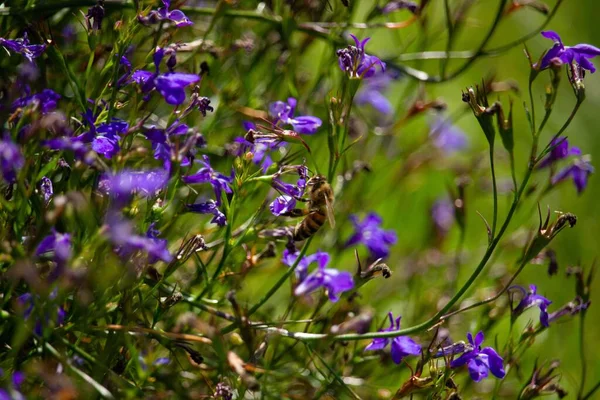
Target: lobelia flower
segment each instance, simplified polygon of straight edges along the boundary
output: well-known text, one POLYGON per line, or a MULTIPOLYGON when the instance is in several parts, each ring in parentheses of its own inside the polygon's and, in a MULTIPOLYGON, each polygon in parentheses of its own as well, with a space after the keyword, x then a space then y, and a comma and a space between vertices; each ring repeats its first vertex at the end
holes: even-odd
POLYGON ((11 141, 9 136, 7 134, 4 139, 0 140, 0 171, 4 180, 9 183, 15 183, 17 174, 21 168, 26 164, 19 146, 11 141))
POLYGON ((278 197, 271 203, 269 207, 272 214, 279 216, 288 212, 296 208, 296 203, 298 198, 301 198, 304 193, 306 187, 308 169, 303 165, 297 167, 297 171, 299 178, 296 185, 283 182, 279 177, 281 171, 275 175, 277 175, 272 181, 272 186, 279 192, 283 194, 278 197))
POLYGON ((436 229, 440 234, 445 235, 450 229, 455 220, 455 213, 454 206, 453 202, 449 199, 444 197, 439 199, 434 202, 431 208, 431 214, 434 225, 436 229))
MULTIPOLYGON (((198 93, 196 89, 192 94, 190 98, 190 102, 186 109, 184 113, 188 112, 192 109, 196 109, 201 112, 204 118, 209 111, 214 113, 214 108, 210 105, 211 101, 209 98, 201 96, 198 93)), ((198 87, 195 88, 198 89, 198 87)))
POLYGON ((579 296, 577 296, 574 300, 568 303, 556 311, 548 315, 548 324, 566 315, 570 315, 572 316, 584 311, 589 307, 591 303, 590 300, 586 301, 579 296))
MULTIPOLYGON (((409 337, 407 336, 399 336, 392 338, 375 338, 365 349, 365 351, 382 350, 388 346, 391 341, 391 357, 395 364, 401 364, 402 359, 410 355, 417 356, 421 354, 421 346, 409 337)), ((390 323, 390 328, 380 330, 380 332, 387 332, 399 330, 400 326, 401 316, 396 319, 394 324, 393 314, 389 311, 388 316, 390 323)))
POLYGON ((385 115, 389 115, 393 113, 392 103, 381 93, 387 89, 392 81, 392 77, 387 74, 378 74, 364 83, 360 88, 356 94, 354 101, 359 105, 364 105, 369 104, 380 113, 385 115))
POLYGON ((182 179, 185 184, 193 184, 210 183, 214 190, 216 198, 216 206, 221 206, 221 192, 225 190, 225 193, 233 193, 230 185, 233 180, 233 171, 231 177, 228 177, 218 172, 213 170, 210 164, 209 159, 205 154, 202 160, 195 160, 203 165, 203 166, 198 172, 192 175, 184 176, 182 179))
POLYGON ((538 168, 544 168, 554 164, 554 163, 569 156, 577 156, 581 155, 581 150, 577 147, 574 146, 570 147, 567 138, 555 138, 551 143, 552 149, 550 153, 538 164, 538 168))
POLYGON ((51 180, 45 176, 44 175, 41 179, 40 186, 40 190, 44 198, 44 201, 46 205, 49 203, 53 195, 53 185, 51 180))
POLYGON ((159 66, 165 56, 165 49, 157 47, 153 58, 155 67, 155 72, 144 70, 137 70, 131 75, 131 80, 141 86, 142 92, 148 95, 155 88, 164 98, 167 103, 173 105, 181 105, 185 100, 185 87, 200 81, 201 77, 195 74, 170 72, 164 73, 159 73, 159 66))
POLYGON ((355 232, 348 240, 345 245, 347 247, 362 243, 367 246, 371 254, 372 258, 376 259, 385 258, 389 255, 389 247, 397 242, 397 234, 392 230, 385 230, 380 227, 383 221, 381 217, 375 213, 370 212, 361 223, 357 215, 351 215, 350 218, 355 228, 355 232))
MULTIPOLYGON (((25 293, 17 298, 17 303, 23 311, 23 319, 28 321, 35 307, 36 300, 40 300, 38 295, 34 296, 32 293, 25 293)), ((56 325, 62 325, 66 318, 66 311, 60 305, 56 307, 56 325)), ((39 320, 35 320, 34 332, 36 335, 41 336, 43 332, 43 321, 39 320)), ((57 291, 55 289, 47 298, 51 300, 55 299, 57 295, 57 291)), ((47 325, 50 321, 50 317, 47 313, 45 316, 45 322, 47 325)))
POLYGON ((158 128, 154 126, 149 127, 145 129, 144 134, 148 140, 152 143, 152 148, 154 151, 154 158, 163 161, 163 166, 167 171, 171 171, 171 165, 173 160, 177 160, 180 161, 180 165, 185 167, 191 165, 191 158, 185 154, 178 154, 179 146, 173 146, 172 139, 187 134, 190 128, 185 124, 176 121, 166 129, 158 128))
MULTIPOLYGON (((26 378, 25 372, 18 371, 14 371, 10 378, 11 388, 10 390, 0 389, 0 400, 17 400, 26 399, 25 395, 21 391, 21 386, 24 382, 26 378)), ((4 371, 0 368, 0 377, 4 378, 4 371)))
POLYGON ((415 14, 419 10, 419 6, 416 2, 408 0, 397 0, 395 1, 391 1, 386 4, 381 10, 382 14, 387 14, 399 10, 406 9, 410 11, 411 13, 415 14))
POLYGON ((587 44, 579 44, 575 46, 564 46, 560 37, 556 32, 548 30, 550 31, 542 31, 541 33, 544 37, 554 41, 554 45, 544 56, 541 61, 539 68, 542 69, 548 68, 553 59, 558 59, 563 63, 569 64, 574 61, 582 68, 588 70, 593 73, 597 70, 589 59, 593 58, 596 56, 600 55, 600 49, 594 46, 587 44))
POLYGON ((10 52, 10 51, 21 54, 27 59, 31 62, 36 58, 40 56, 44 51, 46 47, 44 44, 38 45, 31 45, 29 41, 27 33, 25 32, 22 38, 12 39, 8 39, 0 38, 0 46, 2 46, 10 52))
POLYGON ((571 165, 564 168, 555 174, 551 180, 552 185, 554 185, 571 177, 579 195, 580 195, 587 186, 589 176, 594 172, 594 168, 591 164, 589 157, 583 156, 582 157, 576 158, 571 165))
POLYGON ((448 118, 445 118, 440 115, 436 115, 433 121, 430 125, 430 133, 429 135, 435 147, 447 153, 453 153, 465 149, 468 145, 468 140, 466 134, 461 130, 453 125, 448 118))
POLYGON ((168 172, 162 169, 146 170, 148 171, 140 170, 139 171, 126 169, 109 176, 104 176, 99 183, 98 188, 111 196, 117 205, 125 205, 134 193, 143 197, 149 197, 154 195, 168 184, 169 176, 168 172))
POLYGON ((269 106, 269 113, 274 119, 274 123, 277 124, 280 122, 287 125, 292 125, 294 131, 304 134, 314 134, 322 124, 321 119, 313 116, 302 116, 294 117, 294 114, 297 103, 295 98, 289 97, 286 102, 280 101, 273 102, 269 106))
POLYGON ((52 228, 52 233, 44 238, 39 244, 34 255, 39 256, 43 254, 52 253, 52 259, 57 263, 58 267, 53 275, 60 273, 72 255, 72 250, 71 235, 67 233, 60 233, 53 229, 52 228))
POLYGON ((157 10, 152 10, 146 17, 138 16, 139 22, 146 26, 151 25, 157 23, 161 21, 168 20, 174 23, 178 27, 183 27, 193 25, 193 22, 181 11, 177 9, 173 10, 169 10, 171 5, 171 0, 162 0, 163 6, 157 10))
POLYGON ((537 294, 537 285, 529 285, 530 290, 528 291, 524 288, 520 286, 512 286, 509 290, 518 291, 521 293, 522 297, 517 306, 512 310, 513 318, 519 317, 526 309, 534 306, 540 308, 540 323, 547 328, 549 325, 547 307, 553 302, 542 296, 537 294))
POLYGON ((347 74, 352 79, 358 79, 369 78, 375 75, 377 64, 380 68, 381 72, 385 72, 386 64, 377 57, 366 54, 364 49, 366 44, 371 38, 367 38, 361 41, 355 36, 351 34, 351 36, 355 42, 355 46, 349 45, 346 48, 337 50, 338 61, 340 69, 347 74))
POLYGON ((105 0, 98 0, 97 4, 89 8, 87 13, 85 17, 86 24, 88 31, 98 32, 101 28, 102 21, 105 15, 105 11, 103 5, 105 0))
POLYGON ((480 331, 474 340, 470 331, 467 335, 468 340, 472 348, 464 353, 458 358, 453 360, 450 364, 450 368, 459 368, 466 364, 468 365, 469 373, 473 381, 478 382, 487 377, 490 372, 498 378, 502 379, 506 375, 503 365, 503 360, 493 348, 489 347, 481 349, 481 345, 484 340, 484 334, 480 331))
POLYGON ((96 153, 100 154, 109 159, 116 155, 120 149, 119 142, 121 138, 120 135, 125 134, 129 127, 128 123, 119 119, 113 118, 112 122, 105 123, 101 123, 98 127, 94 129, 96 136, 91 143, 91 147, 96 153))
MULTIPOLYGON (((330 258, 328 254, 324 252, 318 251, 317 253, 307 256, 300 260, 295 271, 296 275, 301 281, 294 291, 295 296, 300 296, 309 294, 322 287, 326 290, 330 301, 334 302, 338 301, 341 293, 350 290, 354 287, 354 282, 351 273, 330 268, 326 268, 330 258), (312 262, 317 262, 318 266, 316 270, 311 274, 307 274, 308 267, 312 262)), ((289 266, 293 266, 299 254, 299 250, 292 254, 287 248, 284 252, 282 261, 289 266)))
POLYGON ((203 203, 191 204, 187 205, 188 209, 193 212, 204 214, 213 214, 213 218, 210 222, 216 224, 219 226, 225 226, 227 223, 226 217, 218 208, 218 204, 213 200, 211 199, 203 203))
POLYGON ((57 106, 57 102, 60 100, 61 96, 52 90, 50 89, 45 89, 40 92, 29 96, 29 94, 14 101, 11 106, 11 111, 15 111, 19 108, 24 108, 31 105, 35 108, 39 109, 42 114, 46 114, 50 112, 55 110, 57 106))

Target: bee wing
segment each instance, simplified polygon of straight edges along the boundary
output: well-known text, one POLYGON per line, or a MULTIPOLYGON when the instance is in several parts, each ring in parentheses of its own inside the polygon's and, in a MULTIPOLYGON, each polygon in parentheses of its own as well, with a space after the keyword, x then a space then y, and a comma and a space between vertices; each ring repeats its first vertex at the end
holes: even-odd
POLYGON ((331 227, 335 229, 335 220, 334 216, 333 205, 326 196, 325 198, 326 208, 326 212, 327 218, 331 227))

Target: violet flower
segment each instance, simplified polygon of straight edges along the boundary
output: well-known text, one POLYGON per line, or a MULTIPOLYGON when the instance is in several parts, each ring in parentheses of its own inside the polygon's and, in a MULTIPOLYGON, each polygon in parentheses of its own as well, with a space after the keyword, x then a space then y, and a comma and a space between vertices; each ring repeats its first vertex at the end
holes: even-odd
POLYGON ((552 149, 550 153, 542 160, 538 163, 538 168, 544 168, 554 164, 554 163, 569 156, 577 156, 581 155, 581 150, 577 147, 574 146, 570 147, 567 138, 555 138, 551 143, 552 149))
POLYGON ((148 254, 148 263, 152 263, 161 260, 167 263, 171 261, 173 257, 167 247, 167 240, 156 239, 156 231, 153 230, 153 225, 150 226, 149 233, 145 236, 136 235, 131 221, 125 219, 117 213, 111 213, 107 218, 107 231, 109 239, 116 247, 116 252, 124 259, 128 258, 138 251, 144 252, 148 254))
POLYGON ((356 94, 354 101, 359 105, 364 105, 369 104, 378 112, 385 115, 389 115, 393 113, 393 108, 391 102, 382 94, 389 86, 392 81, 392 77, 387 74, 378 74, 372 78, 366 81, 360 88, 356 94))
POLYGON ((308 179, 308 169, 303 165, 297 167, 297 172, 299 176, 298 182, 294 185, 284 182, 279 177, 281 173, 275 174, 278 176, 272 179, 272 186, 279 192, 283 194, 276 198, 270 205, 270 210, 274 215, 279 216, 296 208, 297 199, 302 197, 306 188, 306 183, 308 179))
POLYGON ((408 0, 397 0, 393 1, 389 1, 381 10, 381 14, 387 14, 399 10, 406 9, 410 11, 411 13, 415 14, 419 10, 419 6, 416 2, 408 0))
POLYGON ((168 104, 175 105, 181 105, 185 100, 185 87, 198 82, 201 78, 197 74, 171 72, 163 73, 159 73, 159 66, 165 56, 165 49, 157 48, 154 55, 155 72, 144 70, 137 70, 132 74, 131 79, 141 86, 142 92, 148 95, 155 88, 165 99, 168 104))
POLYGON ((30 105, 40 110, 42 114, 46 114, 56 109, 58 100, 62 97, 51 89, 45 89, 40 92, 32 95, 27 95, 22 97, 18 99, 13 102, 11 107, 11 111, 15 111, 19 108, 24 108, 30 105))
POLYGON ((176 121, 172 124, 167 129, 163 129, 152 126, 145 129, 144 134, 151 143, 154 151, 154 158, 158 160, 162 160, 164 169, 171 172, 171 165, 173 160, 177 160, 181 166, 187 167, 191 165, 191 154, 194 150, 190 148, 190 155, 182 154, 178 154, 179 146, 173 146, 172 139, 187 134, 190 128, 185 124, 176 121))
POLYGON ((178 27, 183 27, 193 25, 193 22, 181 11, 177 9, 173 10, 169 10, 171 5, 171 0, 162 0, 163 6, 157 10, 152 10, 146 17, 138 16, 139 22, 146 26, 150 25, 155 24, 161 21, 168 20, 174 23, 178 27))
POLYGON ((192 204, 186 205, 189 211, 198 213, 203 214, 213 214, 213 218, 210 222, 216 224, 221 227, 227 224, 226 216, 218 209, 218 204, 213 200, 211 199, 202 203, 192 204))
POLYGON ((340 69, 347 74, 352 79, 358 79, 369 78, 375 75, 377 64, 380 68, 381 72, 385 71, 386 64, 377 57, 369 55, 365 53, 365 45, 371 38, 367 38, 361 41, 355 36, 351 34, 351 36, 355 42, 355 46, 349 45, 346 48, 337 50, 338 61, 340 69))
POLYGON ((225 190, 225 193, 233 193, 230 185, 233 180, 233 172, 231 177, 228 177, 212 169, 208 158, 205 154, 202 160, 196 160, 197 162, 202 164, 204 166, 193 175, 184 176, 182 179, 185 184, 193 184, 210 183, 214 190, 216 198, 216 205, 221 206, 221 192, 225 190))
POLYGON ((351 215, 350 218, 355 228, 355 232, 348 240, 345 245, 347 247, 355 245, 359 243, 366 245, 370 252, 373 259, 386 258, 389 254, 389 247, 397 242, 397 234, 392 230, 385 230, 380 227, 383 221, 381 217, 375 213, 370 212, 361 223, 357 215, 351 215))
POLYGON ((87 13, 85 17, 86 24, 88 31, 98 32, 101 28, 102 21, 105 15, 105 10, 103 6, 104 0, 99 0, 97 4, 89 8, 87 13))
POLYGON ((540 308, 540 323, 547 328, 549 325, 547 307, 553 302, 542 296, 537 294, 537 285, 529 285, 530 290, 527 293, 526 289, 520 286, 512 286, 510 290, 518 291, 521 293, 522 297, 519 303, 512 311, 513 318, 517 317, 523 313, 527 309, 534 306, 540 308))
POLYGON ((120 135, 126 134, 129 127, 128 123, 119 119, 114 118, 111 122, 101 124, 96 128, 92 128, 96 135, 96 136, 91 143, 91 147, 96 153, 100 154, 109 159, 116 155, 120 151, 119 140, 121 139, 120 135))
POLYGON ((484 340, 484 334, 480 331, 474 340, 470 331, 467 335, 468 340, 472 348, 464 353, 458 358, 453 360, 450 365, 451 368, 459 368, 466 364, 468 365, 469 373, 473 381, 478 382, 487 377, 490 372, 498 378, 502 379, 506 373, 503 364, 503 360, 493 348, 489 347, 481 349, 481 345, 484 340))
POLYGON ((564 46, 560 37, 556 32, 548 30, 550 31, 542 31, 541 33, 544 37, 554 41, 554 45, 544 56, 541 61, 539 68, 544 69, 550 66, 551 61, 554 59, 558 59, 563 63, 569 64, 575 61, 581 68, 588 70, 593 74, 596 70, 595 66, 588 60, 596 56, 600 55, 600 49, 594 46, 587 44, 579 44, 571 47, 569 46, 564 46))
POLYGON ((71 235, 67 233, 60 233, 52 229, 51 234, 45 237, 39 244, 35 252, 36 256, 48 253, 52 253, 52 259, 60 265, 64 265, 71 256, 72 252, 71 235))
MULTIPOLYGON (((294 291, 295 296, 301 296, 309 294, 317 290, 322 287, 326 290, 330 301, 335 302, 339 300, 341 293, 350 290, 354 287, 354 282, 351 273, 330 268, 326 268, 330 258, 328 254, 320 251, 312 255, 304 257, 299 263, 295 271, 297 276, 301 281, 294 291), (318 266, 316 270, 307 275, 307 267, 313 262, 317 262, 318 266)), ((286 249, 284 252, 283 262, 287 265, 292 266, 298 257, 299 252, 291 253, 286 249)))
POLYGON ((434 146, 446 153, 453 153, 465 149, 468 145, 468 140, 465 133, 451 123, 448 118, 445 118, 439 115, 436 115, 434 120, 430 125, 430 137, 434 146))
POLYGON ((553 322, 562 317, 566 315, 570 315, 572 316, 584 311, 587 310, 591 303, 589 300, 585 301, 578 295, 574 300, 568 303, 556 311, 548 315, 548 323, 553 322))
POLYGON ((431 208, 431 214, 434 225, 436 229, 439 233, 443 235, 447 234, 453 224, 455 220, 455 211, 453 202, 449 199, 444 197, 439 199, 434 202, 431 208))
POLYGON ((22 38, 12 39, 8 39, 0 38, 0 46, 2 46, 10 52, 10 51, 21 54, 32 63, 35 57, 36 58, 40 56, 44 51, 46 47, 44 44, 38 45, 31 45, 28 38, 26 31, 22 38))
POLYGON ((15 183, 17 174, 25 164, 24 158, 18 145, 11 141, 8 135, 4 139, 0 139, 0 171, 4 180, 9 183, 15 183))
POLYGON ((589 157, 583 156, 575 159, 571 165, 566 167, 553 176, 551 180, 552 185, 554 185, 571 177, 579 195, 580 195, 587 186, 589 176, 594 172, 594 168, 591 164, 589 157))
MULTIPOLYGON (((388 346, 391 341, 391 357, 395 364, 401 364, 402 359, 410 355, 417 356, 421 354, 421 346, 409 337, 407 336, 397 336, 393 338, 375 338, 365 349, 365 351, 382 350, 388 346)), ((393 314, 389 311, 388 315, 390 322, 389 328, 380 330, 380 332, 385 332, 396 331, 400 329, 401 315, 396 319, 394 324, 393 314)))
POLYGON ((127 203, 133 194, 136 194, 143 197, 147 197, 154 196, 157 192, 165 187, 168 183, 169 177, 168 172, 161 169, 147 170, 148 171, 140 170, 139 171, 126 169, 119 172, 113 175, 104 177, 99 184, 99 188, 109 194, 119 206, 127 203))
POLYGON ((297 100, 291 96, 287 101, 288 102, 278 101, 274 102, 269 105, 269 113, 274 119, 274 123, 278 125, 279 121, 285 125, 292 125, 294 131, 303 134, 314 134, 322 124, 321 119, 313 116, 300 116, 294 117, 295 109, 297 104, 297 100))
MULTIPOLYGON (((32 314, 36 304, 40 299, 38 295, 34 295, 30 293, 25 293, 17 297, 17 303, 23 311, 23 319, 28 320, 32 314)), ((40 320, 36 320, 33 331, 37 336, 42 336, 43 332, 44 322, 46 325, 50 323, 50 316, 45 313, 45 321, 40 320)), ((56 325, 62 325, 66 318, 66 311, 60 305, 56 307, 56 320, 55 318, 56 325)), ((51 300, 55 299, 57 295, 57 291, 55 289, 47 298, 51 300)))
POLYGON ((47 205, 50 201, 53 195, 54 194, 52 181, 48 178, 48 177, 44 176, 41 179, 40 185, 40 190, 44 198, 44 203, 47 205))

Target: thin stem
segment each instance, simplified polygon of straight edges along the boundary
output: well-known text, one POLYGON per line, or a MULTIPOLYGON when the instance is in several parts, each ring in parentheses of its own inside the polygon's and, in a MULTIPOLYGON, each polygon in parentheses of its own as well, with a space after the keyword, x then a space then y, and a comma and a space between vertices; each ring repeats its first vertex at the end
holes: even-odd
POLYGON ((492 225, 491 238, 495 237, 497 223, 498 213, 498 201, 497 184, 495 172, 494 157, 494 146, 490 144, 489 152, 491 172, 493 189, 493 218, 492 225))
POLYGON ((578 392, 577 398, 582 399, 583 394, 585 386, 587 370, 587 367, 585 358, 586 354, 585 349, 585 328, 584 330, 585 322, 585 318, 586 312, 584 309, 580 314, 579 341, 579 345, 581 364, 581 380, 578 392))
POLYGON ((591 399, 594 393, 599 389, 600 389, 600 381, 596 383, 596 385, 580 400, 586 400, 591 399))

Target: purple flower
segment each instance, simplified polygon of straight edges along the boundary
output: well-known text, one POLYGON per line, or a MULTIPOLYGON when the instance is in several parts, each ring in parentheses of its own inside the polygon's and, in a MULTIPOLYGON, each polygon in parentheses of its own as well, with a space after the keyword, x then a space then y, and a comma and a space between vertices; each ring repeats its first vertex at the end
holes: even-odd
POLYGON ((59 233, 53 229, 51 234, 45 237, 39 244, 35 252, 36 256, 48 253, 53 253, 52 259, 60 265, 64 265, 72 255, 71 235, 67 233, 59 233))
POLYGON ((274 119, 274 123, 277 124, 280 122, 284 124, 291 125, 296 132, 303 134, 314 134, 322 124, 321 119, 313 116, 302 116, 294 117, 294 114, 297 103, 295 98, 289 97, 286 102, 277 101, 269 105, 269 113, 274 119))
POLYGON ((105 11, 102 5, 104 1, 103 0, 99 0, 97 4, 89 8, 87 13, 85 17, 86 24, 88 31, 96 32, 100 30, 102 21, 105 15, 105 11))
POLYGON ((547 328, 549 325, 547 308, 552 302, 546 298, 536 293, 537 289, 536 285, 529 285, 530 289, 528 293, 526 289, 520 286, 513 286, 509 289, 521 292, 522 297, 519 303, 512 311, 514 318, 520 315, 528 308, 536 306, 540 309, 540 323, 547 328))
MULTIPOLYGON (((152 148, 154 151, 154 158, 163 161, 163 166, 167 171, 171 171, 172 160, 178 160, 181 166, 191 166, 191 159, 196 149, 188 148, 190 146, 183 146, 184 149, 188 149, 188 154, 179 154, 179 145, 173 145, 172 140, 180 136, 184 135, 189 131, 189 127, 185 124, 176 121, 166 129, 158 128, 154 126, 146 128, 144 134, 148 140, 152 143, 152 148)), ((202 145, 202 143, 198 143, 198 139, 202 138, 200 135, 196 140, 196 145, 202 145)))
POLYGON ((45 89, 38 93, 32 95, 28 95, 20 98, 14 101, 11 107, 11 110, 14 111, 19 108, 24 108, 30 105, 40 110, 42 114, 46 114, 56 109, 58 100, 62 97, 51 89, 45 89))
POLYGON ((219 226, 225 226, 227 223, 226 217, 218 208, 218 204, 213 200, 211 199, 203 203, 193 204, 187 205, 188 209, 193 212, 204 214, 213 214, 213 218, 210 222, 216 224, 219 226))
POLYGON ((177 9, 169 11, 171 3, 171 0, 162 0, 163 6, 157 10, 152 10, 146 17, 138 16, 138 20, 144 25, 149 25, 154 24, 160 21, 167 20, 171 21, 178 27, 183 27, 193 25, 193 22, 181 11, 177 9))
POLYGON ((572 165, 566 167, 553 176, 551 180, 552 185, 555 185, 560 182, 569 178, 571 178, 576 187, 578 194, 581 194, 585 188, 586 188, 589 176, 595 171, 588 157, 583 156, 574 160, 572 165))
POLYGON ((209 98, 200 96, 196 91, 191 95, 189 106, 186 109, 186 111, 190 110, 194 108, 198 109, 205 118, 208 111, 214 112, 214 108, 210 105, 211 101, 209 98))
POLYGON ((275 178, 272 181, 272 186, 279 192, 283 194, 278 197, 271 203, 270 208, 271 211, 274 215, 279 216, 294 209, 296 206, 296 200, 304 194, 308 177, 307 175, 308 171, 304 165, 301 165, 296 168, 299 178, 295 186, 293 185, 282 181, 279 177, 282 173, 281 171, 277 173, 275 178))
POLYGON ((458 358, 454 360, 450 363, 451 368, 457 368, 467 364, 470 375, 474 382, 478 382, 487 377, 489 371, 498 378, 502 379, 506 375, 503 365, 503 360, 493 348, 489 347, 481 349, 481 345, 484 339, 484 334, 480 331, 474 340, 470 331, 467 335, 468 340, 472 347, 472 349, 464 353, 458 358))
POLYGON ((12 39, 8 39, 0 38, 0 46, 2 46, 6 49, 13 52, 21 54, 27 59, 31 62, 33 62, 33 59, 39 57, 44 51, 46 47, 45 45, 30 45, 30 44, 26 31, 22 38, 12 39))
POLYGON ((380 113, 385 115, 389 115, 393 113, 392 103, 381 93, 387 89, 392 80, 390 76, 386 74, 378 74, 364 83, 360 88, 355 97, 356 104, 361 105, 369 104, 380 113))
POLYGON ((585 301, 579 296, 577 296, 574 301, 568 303, 556 311, 549 314, 548 319, 548 324, 566 315, 575 315, 586 310, 590 306, 591 302, 589 300, 585 301))
POLYGON ((185 87, 201 80, 200 76, 194 74, 169 72, 165 73, 159 73, 159 67, 165 55, 165 49, 157 48, 154 56, 155 72, 143 70, 137 70, 132 74, 131 79, 139 85, 140 85, 143 93, 148 94, 155 88, 165 99, 168 104, 175 105, 181 105, 185 100, 185 87))
POLYGON ((290 196, 286 195, 276 197, 270 205, 269 208, 272 214, 276 216, 280 216, 289 212, 296 208, 296 199, 290 196))
POLYGON ((395 1, 389 1, 381 10, 382 14, 387 14, 398 10, 405 9, 409 10, 413 14, 417 13, 419 6, 416 2, 408 0, 397 0, 395 1))
POLYGON ((550 153, 538 164, 538 168, 544 168, 554 164, 554 163, 569 156, 577 156, 581 155, 581 150, 577 147, 574 146, 569 148, 569 144, 567 138, 555 138, 551 143, 552 149, 550 153))
POLYGON ((546 38, 553 40, 555 44, 544 56, 541 62, 540 69, 544 69, 548 67, 553 59, 557 59, 564 63, 570 64, 574 61, 582 68, 594 73, 596 69, 589 59, 593 58, 596 56, 600 55, 600 49, 594 46, 587 44, 580 44, 570 47, 563 44, 559 35, 553 31, 542 31, 541 34, 546 38))
POLYGON ((169 178, 168 172, 161 169, 148 170, 146 171, 142 170, 138 171, 126 169, 119 172, 113 175, 104 177, 98 186, 112 196, 118 204, 123 204, 127 202, 133 194, 137 194, 143 197, 148 197, 153 196, 167 185, 169 178))
POLYGON ((45 205, 46 204, 48 204, 53 195, 53 185, 51 180, 45 176, 44 175, 41 179, 40 186, 40 190, 44 198, 45 205))
MULTIPOLYGON (((320 251, 312 255, 304 257, 298 264, 296 271, 296 275, 301 281, 294 291, 295 296, 300 296, 309 294, 322 287, 326 289, 330 301, 334 302, 338 301, 341 293, 352 289, 354 285, 352 274, 346 271, 340 271, 336 269, 326 268, 329 261, 329 254, 320 251), (315 261, 318 263, 318 268, 312 273, 307 275, 308 266, 315 261)), ((283 256, 283 262, 287 265, 292 266, 298 257, 299 252, 291 253, 286 249, 283 256)))
MULTIPOLYGON (((375 338, 365 349, 365 351, 378 350, 382 350, 387 347, 391 340, 391 355, 393 362, 399 365, 402 359, 410 355, 417 356, 421 354, 421 346, 415 342, 408 336, 399 336, 392 338, 375 338)), ((387 332, 399 330, 401 318, 400 315, 395 321, 395 327, 394 324, 393 314, 389 311, 388 315, 390 322, 390 327, 386 329, 380 330, 380 332, 387 332)))
POLYGON ((468 145, 468 140, 466 134, 461 130, 454 126, 448 119, 437 114, 433 122, 430 126, 430 137, 435 147, 447 153, 453 153, 465 149, 468 145))
MULTIPOLYGON (((24 320, 28 320, 34 309, 35 305, 40 299, 38 295, 35 296, 30 293, 24 293, 17 298, 17 303, 22 310, 23 308, 23 316, 24 320)), ((66 312, 60 305, 56 307, 56 325, 62 325, 66 318, 66 312)), ((36 335, 41 336, 43 332, 43 321, 39 320, 35 320, 34 332, 36 335)), ((57 294, 56 289, 47 297, 51 300, 55 299, 57 294)), ((45 316, 45 322, 47 325, 50 321, 50 317, 47 313, 45 316)))
POLYGON ((367 38, 361 41, 355 36, 351 34, 351 36, 355 42, 355 46, 349 45, 346 48, 337 50, 336 54, 337 54, 340 69, 347 74, 352 79, 356 79, 369 78, 376 74, 376 66, 379 65, 381 72, 385 71, 386 64, 375 56, 372 56, 365 53, 365 45, 371 38, 367 38))
POLYGON ((228 177, 218 172, 213 170, 209 162, 209 158, 207 156, 203 156, 203 160, 198 160, 196 161, 204 165, 196 174, 185 176, 182 179, 184 183, 189 184, 210 183, 214 190, 216 198, 216 205, 221 206, 221 192, 232 193, 232 190, 230 185, 233 180, 233 175, 228 177))
POLYGON ((436 230, 444 236, 450 229, 455 219, 455 215, 454 204, 450 199, 446 198, 442 198, 435 201, 431 208, 431 214, 436 230))
POLYGON ((128 258, 136 252, 141 251, 148 254, 148 263, 152 263, 161 260, 167 263, 171 261, 173 257, 167 247, 168 241, 156 238, 157 231, 153 230, 153 225, 150 226, 149 231, 146 236, 140 236, 135 234, 132 223, 116 213, 111 213, 107 219, 108 235, 110 240, 116 247, 116 252, 123 258, 128 258))
POLYGON ((396 233, 392 230, 385 230, 380 227, 383 221, 381 217, 375 213, 370 212, 361 223, 357 215, 351 215, 350 218, 355 228, 355 232, 348 240, 345 245, 346 247, 355 245, 359 243, 366 245, 374 259, 385 258, 388 256, 390 246, 396 243, 397 239, 396 233))
POLYGON ((95 131, 96 137, 92 140, 91 145, 92 149, 97 153, 100 154, 109 159, 116 155, 120 149, 119 143, 120 137, 119 135, 125 134, 129 127, 128 123, 119 119, 114 118, 111 122, 101 124, 96 128, 92 130, 95 131))
POLYGON ((25 162, 19 146, 12 142, 7 135, 4 140, 0 140, 0 171, 5 181, 9 183, 15 183, 18 171, 24 166, 25 162))
MULTIPOLYGON (((330 258, 329 254, 325 252, 321 251, 317 251, 316 253, 303 257, 299 262, 294 272, 297 278, 301 281, 305 279, 308 274, 308 268, 311 263, 316 262, 319 268, 325 268, 329 262, 330 258)), ((283 253, 282 261, 286 266, 292 267, 296 261, 299 255, 299 251, 291 252, 286 248, 283 253)))

